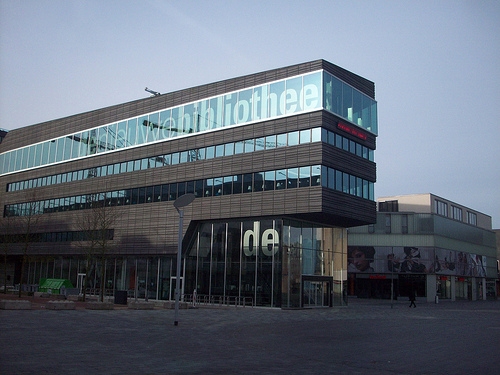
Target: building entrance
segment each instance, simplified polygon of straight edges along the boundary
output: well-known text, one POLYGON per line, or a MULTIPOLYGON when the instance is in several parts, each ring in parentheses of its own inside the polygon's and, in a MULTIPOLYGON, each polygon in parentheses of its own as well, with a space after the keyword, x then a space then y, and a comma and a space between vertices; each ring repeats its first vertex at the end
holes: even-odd
POLYGON ((302 297, 303 301, 303 307, 312 308, 324 307, 328 307, 332 306, 331 300, 332 282, 330 279, 326 280, 323 280, 304 278, 303 281, 302 297))

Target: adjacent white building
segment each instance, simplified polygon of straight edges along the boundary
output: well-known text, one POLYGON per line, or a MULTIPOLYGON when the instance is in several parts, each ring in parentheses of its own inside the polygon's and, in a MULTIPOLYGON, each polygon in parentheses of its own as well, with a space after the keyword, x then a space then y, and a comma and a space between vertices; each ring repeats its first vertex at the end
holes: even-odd
POLYGON ((364 298, 390 298, 392 289, 395 298, 407 296, 411 289, 416 291, 418 297, 425 297, 427 301, 435 301, 439 299, 450 299, 482 300, 496 297, 495 284, 497 277, 496 241, 490 216, 436 195, 429 193, 383 197, 377 199, 378 208, 377 223, 349 229, 348 240, 348 295, 364 298))

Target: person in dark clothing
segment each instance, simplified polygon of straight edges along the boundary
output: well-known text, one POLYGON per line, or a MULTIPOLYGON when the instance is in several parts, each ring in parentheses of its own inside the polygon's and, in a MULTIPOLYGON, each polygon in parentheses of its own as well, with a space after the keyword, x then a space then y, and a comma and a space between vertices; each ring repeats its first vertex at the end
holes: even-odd
POLYGON ((416 308, 415 300, 416 300, 415 292, 412 289, 409 294, 410 306, 409 304, 410 309, 412 306, 416 308))

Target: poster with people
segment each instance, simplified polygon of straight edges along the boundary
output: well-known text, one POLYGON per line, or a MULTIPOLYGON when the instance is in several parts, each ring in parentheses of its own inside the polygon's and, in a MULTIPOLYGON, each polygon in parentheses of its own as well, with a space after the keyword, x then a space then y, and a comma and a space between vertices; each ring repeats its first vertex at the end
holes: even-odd
POLYGON ((484 277, 486 276, 486 257, 481 255, 438 248, 418 247, 383 247, 361 246, 348 246, 348 272, 361 273, 433 273, 443 275, 450 275, 484 277))
POLYGON ((415 247, 381 247, 359 246, 348 246, 348 272, 386 273, 428 273, 432 263, 432 249, 415 247))

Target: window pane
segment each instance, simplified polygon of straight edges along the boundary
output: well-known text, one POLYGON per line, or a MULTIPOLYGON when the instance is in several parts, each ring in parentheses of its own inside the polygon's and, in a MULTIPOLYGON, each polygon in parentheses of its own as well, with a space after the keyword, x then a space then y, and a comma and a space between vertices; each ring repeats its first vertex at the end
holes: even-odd
POLYGON ((107 142, 108 130, 107 126, 106 126, 96 129, 96 153, 104 152, 107 151, 107 142))
POLYGON ((177 196, 180 197, 185 194, 186 194, 186 182, 179 182, 177 185, 178 192, 177 190, 177 196))
POLYGON ((242 191, 242 175, 237 175, 233 176, 233 194, 240 194, 242 191))
POLYGON ((169 184, 163 184, 161 187, 161 200, 164 201, 168 201, 169 199, 169 184))
POLYGON ((154 201, 157 202, 162 200, 161 191, 162 185, 156 185, 154 186, 153 197, 154 201))
POLYGON ((287 172, 287 188, 296 188, 298 185, 298 168, 289 168, 287 172))
POLYGON ((232 112, 237 116, 237 123, 240 124, 245 123, 252 120, 251 116, 252 114, 252 99, 253 89, 247 89, 238 93, 238 100, 236 109, 232 112))
MULTIPOLYGON (((48 158, 47 162, 49 163, 53 163, 56 159, 56 144, 57 146, 56 140, 52 141, 49 141, 48 144, 49 148, 48 153, 48 158)), ((16 169, 20 169, 20 165, 17 161, 21 162, 22 155, 22 151, 18 150, 16 158, 16 169)))
POLYGON ((346 84, 342 84, 342 111, 341 116, 351 121, 353 120, 353 113, 352 92, 352 88, 346 84))
POLYGON ((177 199, 177 183, 171 183, 169 187, 169 200, 172 201, 176 199, 177 199))
POLYGON ((176 108, 172 108, 171 112, 170 127, 170 133, 169 138, 175 137, 182 133, 182 127, 183 107, 174 107, 176 108))
POLYGON ((245 147, 244 152, 246 153, 253 152, 254 150, 254 140, 252 139, 248 140, 245 140, 245 147))
POLYGON ((343 173, 340 171, 336 170, 335 173, 335 189, 339 191, 342 191, 343 189, 343 173))
POLYGON ((236 154, 240 154, 244 152, 244 141, 239 141, 235 143, 235 148, 234 153, 236 154))
MULTIPOLYGON (((126 121, 121 121, 123 122, 118 123, 117 127, 116 142, 116 148, 122 148, 127 146, 127 125, 126 121)), ((82 156, 81 153, 80 156, 82 156)), ((82 137, 84 136, 83 134, 82 137)))
POLYGON ((203 187, 204 180, 197 180, 195 183, 195 188, 194 193, 196 197, 203 197, 203 191, 204 185, 203 187))
POLYGON ((194 193, 194 181, 188 181, 186 184, 186 193, 192 193, 190 194, 194 193))
POLYGON ((146 115, 147 116, 142 116, 138 118, 137 135, 137 139, 136 143, 138 144, 142 144, 146 142, 147 136, 147 132, 149 128, 148 125, 148 116, 146 115))
POLYGON ((223 195, 228 195, 232 194, 232 190, 233 176, 227 176, 223 178, 223 195))
POLYGON ((254 173, 253 180, 254 178, 253 191, 262 191, 264 187, 264 177, 262 173, 254 173))
POLYGON ((276 135, 270 135, 272 136, 267 136, 265 139, 265 145, 266 149, 271 149, 276 148, 276 135))
POLYGON ((217 145, 215 148, 215 157, 223 157, 224 155, 224 145, 217 145))
POLYGON ((285 110, 285 105, 281 106, 280 100, 281 96, 284 92, 285 88, 285 81, 276 82, 269 85, 269 103, 268 101, 269 115, 270 117, 274 117, 283 115, 285 110))
POLYGON ((234 154, 234 143, 227 143, 226 145, 225 143, 224 155, 226 156, 230 156, 234 154))
POLYGON ((261 138, 259 138, 255 139, 255 151, 260 151, 265 149, 265 138, 263 137, 261 138))
POLYGON ((215 154, 215 148, 214 146, 210 146, 206 148, 206 160, 214 158, 215 154))
POLYGON ((277 171, 276 172, 276 189, 278 190, 285 189, 286 187, 286 169, 282 169, 277 171))
POLYGON ((205 197, 209 197, 213 195, 213 179, 207 179, 205 180, 204 181, 204 195, 205 197))
POLYGON ((281 134, 277 135, 277 147, 286 147, 287 145, 287 134, 285 133, 286 134, 281 134))
POLYGON ((198 104, 199 103, 191 103, 183 106, 184 110, 183 117, 182 134, 189 134, 194 132, 195 126, 195 122, 197 122, 198 104))
POLYGON ((252 180, 252 174, 244 174, 243 177, 243 193, 253 192, 252 191, 253 187, 252 180))
POLYGON ((300 94, 302 90, 302 77, 301 76, 286 80, 286 88, 284 105, 285 107, 285 112, 288 114, 294 113, 302 110, 303 106, 301 100, 302 98, 300 94))
POLYGON ((237 97, 237 93, 231 93, 233 94, 228 94, 224 95, 224 102, 226 110, 225 113, 223 126, 228 126, 233 125, 236 123, 234 113, 235 113, 234 109, 236 106, 237 97))
POLYGON ((265 177, 264 190, 274 190, 275 182, 275 171, 266 171, 264 174, 265 177))
POLYGON ((307 111, 319 108, 321 106, 322 100, 321 80, 322 76, 320 72, 316 72, 303 76, 303 98, 302 109, 307 111))
POLYGON ((320 165, 316 165, 311 167, 311 186, 320 186, 321 184, 321 167, 320 165))
POLYGON ((171 113, 171 109, 160 112, 159 117, 159 125, 158 138, 159 140, 163 139, 167 139, 169 137, 170 129, 171 113))
POLYGON ((310 167, 301 167, 299 171, 300 175, 299 176, 299 186, 301 187, 305 187, 310 186, 310 175, 311 177, 310 167))
POLYGON ((107 150, 114 150, 115 148, 116 140, 117 124, 112 124, 108 126, 107 144, 106 146, 107 150))
POLYGON ((217 177, 219 178, 214 178, 214 196, 221 196, 222 194, 222 187, 223 181, 222 177, 217 177))
POLYGON ((308 129, 300 131, 300 144, 310 143, 311 139, 311 133, 310 129, 308 129))
POLYGON ((137 119, 135 118, 136 119, 131 119, 127 121, 127 141, 126 146, 132 146, 136 144, 137 126, 137 119))
POLYGON ((354 141, 350 140, 349 143, 349 152, 353 153, 354 155, 356 152, 356 143, 354 141))
POLYGON ((322 139, 322 128, 313 128, 311 131, 311 142, 320 142, 322 139))
POLYGON ((297 131, 293 132, 288 133, 288 146, 292 146, 300 144, 299 143, 299 132, 297 131))

